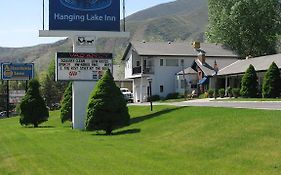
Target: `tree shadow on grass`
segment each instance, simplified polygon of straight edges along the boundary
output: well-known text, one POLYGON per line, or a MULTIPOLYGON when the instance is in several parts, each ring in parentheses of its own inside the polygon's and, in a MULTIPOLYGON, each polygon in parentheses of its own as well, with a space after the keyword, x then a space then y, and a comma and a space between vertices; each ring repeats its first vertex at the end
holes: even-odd
POLYGON ((42 129, 47 128, 45 129, 51 128, 55 128, 55 126, 38 126, 37 128, 31 125, 27 125, 29 126, 22 126, 25 128, 31 128, 38 129, 42 129))
POLYGON ((133 134, 140 133, 141 131, 141 129, 135 128, 133 129, 122 130, 120 131, 114 132, 113 131, 111 135, 106 135, 105 132, 97 131, 98 132, 92 135, 99 136, 111 136, 124 135, 133 134))
POLYGON ((138 128, 136 129, 129 129, 116 132, 112 133, 112 135, 121 135, 134 134, 142 132, 140 131, 142 130, 138 128))
POLYGON ((156 112, 152 114, 147 115, 134 118, 133 117, 130 121, 130 124, 133 124, 142 122, 146 120, 154 118, 159 117, 162 115, 178 110, 183 109, 181 108, 186 108, 184 107, 179 107, 177 108, 167 109, 157 112, 156 112))

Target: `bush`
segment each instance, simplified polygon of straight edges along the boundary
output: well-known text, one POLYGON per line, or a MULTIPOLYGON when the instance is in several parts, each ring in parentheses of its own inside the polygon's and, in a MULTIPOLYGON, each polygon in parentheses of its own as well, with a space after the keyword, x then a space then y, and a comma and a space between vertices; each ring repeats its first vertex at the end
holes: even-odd
POLYGON ((227 93, 228 97, 233 97, 232 88, 230 87, 227 88, 227 93))
POLYGON ((208 92, 208 96, 209 98, 213 98, 214 96, 214 90, 213 89, 209 89, 208 92))
POLYGON ((66 90, 65 90, 63 98, 61 104, 61 116, 60 114, 61 122, 63 123, 67 121, 72 121, 72 83, 69 83, 69 84, 66 90))
POLYGON ((20 104, 20 121, 19 121, 21 125, 28 125, 33 123, 34 127, 38 127, 38 125, 48 120, 49 114, 49 112, 44 100, 40 94, 39 89, 40 85, 38 81, 34 79, 29 81, 28 88, 26 95, 23 98, 20 104))
POLYGON ((280 73, 279 69, 275 63, 273 62, 269 68, 266 73, 263 81, 262 92, 262 97, 265 98, 275 98, 280 96, 280 81, 281 83, 280 73))
POLYGON ((161 99, 159 95, 152 95, 152 96, 147 98, 147 101, 150 102, 150 98, 152 101, 159 101, 161 99))
POLYGON ((219 94, 221 98, 224 98, 225 94, 225 89, 221 88, 220 90, 219 88, 219 94))
POLYGON ((130 116, 128 112, 127 103, 122 94, 120 90, 116 85, 112 76, 112 75, 108 69, 103 76, 98 82, 90 97, 87 109, 87 115, 85 125, 85 129, 88 131, 101 130, 106 131, 106 135, 110 135, 114 129, 117 129, 121 127, 129 125, 130 116))
POLYGON ((244 97, 250 98, 254 98, 257 97, 258 89, 258 84, 257 80, 258 78, 256 74, 255 67, 254 69, 253 65, 250 65, 242 79, 241 84, 240 95, 244 97))
POLYGON ((238 98, 240 95, 240 89, 238 88, 233 88, 232 91, 233 96, 236 98, 238 98))
POLYGON ((170 93, 166 96, 166 100, 171 99, 178 99, 179 97, 179 93, 170 93))

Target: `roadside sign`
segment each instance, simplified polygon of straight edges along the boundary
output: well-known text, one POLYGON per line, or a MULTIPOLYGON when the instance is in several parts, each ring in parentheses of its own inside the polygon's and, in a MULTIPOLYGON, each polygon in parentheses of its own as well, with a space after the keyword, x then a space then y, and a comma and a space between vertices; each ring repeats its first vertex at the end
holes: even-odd
POLYGON ((34 64, 32 63, 1 63, 1 76, 2 80, 29 80, 33 78, 34 76, 34 64))
POLYGON ((110 53, 57 53, 56 56, 56 80, 77 81, 98 81, 102 76, 106 70, 110 69, 112 73, 113 60, 112 62, 112 54, 110 53))
POLYGON ((120 0, 49 0, 49 30, 64 30, 97 31, 120 31, 120 0))

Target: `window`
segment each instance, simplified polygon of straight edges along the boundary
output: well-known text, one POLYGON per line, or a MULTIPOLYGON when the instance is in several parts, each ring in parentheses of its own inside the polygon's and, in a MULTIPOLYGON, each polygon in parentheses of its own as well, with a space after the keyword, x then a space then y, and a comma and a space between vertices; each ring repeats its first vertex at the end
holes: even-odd
POLYGON ((160 59, 160 66, 164 66, 164 60, 162 59, 160 59))
POLYGON ((136 66, 139 67, 140 65, 140 61, 136 61, 136 66))
POLYGON ((184 59, 181 59, 181 66, 184 66, 184 59))
POLYGON ((179 66, 178 61, 178 59, 167 59, 166 62, 166 66, 179 66))
POLYGON ((162 85, 160 85, 160 92, 163 93, 164 91, 164 86, 162 85))
POLYGON ((181 80, 181 89, 185 89, 185 80, 181 80))

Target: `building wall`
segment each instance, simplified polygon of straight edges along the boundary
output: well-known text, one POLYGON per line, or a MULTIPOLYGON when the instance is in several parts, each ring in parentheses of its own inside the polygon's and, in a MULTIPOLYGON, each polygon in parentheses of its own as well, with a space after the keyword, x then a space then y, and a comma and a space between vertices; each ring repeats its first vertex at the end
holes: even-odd
MULTIPOLYGON (((186 76, 185 74, 185 78, 187 83, 187 93, 190 94, 191 94, 193 90, 197 90, 197 87, 193 85, 197 85, 198 81, 198 77, 197 74, 187 74, 186 76)), ((182 95, 184 95, 185 91, 185 89, 183 85, 181 84, 184 83, 184 79, 183 75, 177 75, 176 78, 176 92, 177 92, 182 95)))
MULTIPOLYGON (((186 68, 190 67, 196 57, 197 56, 149 56, 141 57, 135 52, 131 50, 127 56, 126 60, 125 73, 125 79, 133 79, 133 88, 134 98, 135 102, 142 102, 146 101, 148 95, 147 92, 148 83, 147 78, 150 77, 152 78, 152 95, 158 95, 164 99, 169 93, 173 93, 178 91, 176 83, 176 74, 186 68), (148 60, 152 59, 151 63, 153 68, 153 72, 145 74, 143 72, 139 74, 135 75, 132 74, 133 68, 137 66, 137 61, 139 61, 140 65, 144 65, 144 60, 150 61, 148 60), (177 65, 170 65, 176 62, 171 60, 177 60, 177 65), (160 65, 161 62, 164 65, 160 65)), ((226 66, 236 61, 236 58, 216 58, 214 57, 210 58, 206 57, 206 62, 212 66, 216 60, 220 69, 220 65, 226 66)))

